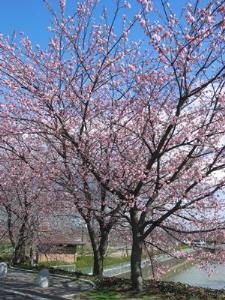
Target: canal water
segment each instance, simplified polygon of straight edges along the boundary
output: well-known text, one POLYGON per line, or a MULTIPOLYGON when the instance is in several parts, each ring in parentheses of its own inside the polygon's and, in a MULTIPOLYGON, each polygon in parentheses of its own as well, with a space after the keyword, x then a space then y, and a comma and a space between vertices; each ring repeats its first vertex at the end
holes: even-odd
POLYGON ((170 281, 183 283, 188 284, 195 286, 208 288, 217 289, 225 289, 225 265, 213 264, 208 267, 213 270, 213 273, 209 275, 210 274, 206 270, 201 268, 197 265, 192 266, 182 271, 166 277, 165 281, 170 281))

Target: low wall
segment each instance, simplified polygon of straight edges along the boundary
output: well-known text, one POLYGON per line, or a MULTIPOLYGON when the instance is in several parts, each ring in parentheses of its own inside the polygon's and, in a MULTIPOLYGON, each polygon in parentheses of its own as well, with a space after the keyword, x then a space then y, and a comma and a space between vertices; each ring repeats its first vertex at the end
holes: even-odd
POLYGON ((76 260, 77 256, 73 254, 56 254, 50 253, 52 254, 45 254, 47 255, 41 254, 39 256, 38 261, 40 262, 44 262, 59 261, 67 263, 71 263, 72 264, 77 261, 76 260))
MULTIPOLYGON (((191 266, 192 264, 193 263, 184 258, 180 259, 176 258, 171 258, 170 260, 166 261, 160 263, 160 265, 167 267, 169 270, 166 274, 162 276, 162 279, 166 279, 167 275, 168 277, 174 273, 179 272, 191 266)), ((152 270, 150 265, 146 265, 146 267, 143 267, 142 270, 143 278, 146 279, 152 279, 152 270)), ((130 277, 130 271, 117 275, 116 277, 129 279, 130 277)))

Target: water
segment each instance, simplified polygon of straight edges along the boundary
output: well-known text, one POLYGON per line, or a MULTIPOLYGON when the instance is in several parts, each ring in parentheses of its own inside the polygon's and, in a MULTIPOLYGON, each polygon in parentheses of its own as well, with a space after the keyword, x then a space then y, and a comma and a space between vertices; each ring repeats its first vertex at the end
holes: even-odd
POLYGON ((188 284, 195 286, 208 288, 217 289, 225 289, 225 265, 223 265, 213 264, 208 267, 215 269, 211 276, 206 270, 200 268, 199 266, 195 265, 174 275, 169 276, 164 280, 169 281, 178 282, 188 284))

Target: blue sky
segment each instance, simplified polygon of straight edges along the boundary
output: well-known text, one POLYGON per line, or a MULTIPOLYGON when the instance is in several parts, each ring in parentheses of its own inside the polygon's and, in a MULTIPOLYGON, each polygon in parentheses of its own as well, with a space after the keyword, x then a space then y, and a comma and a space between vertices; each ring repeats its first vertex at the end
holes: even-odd
MULTIPOLYGON (((47 43, 48 39, 47 27, 50 25, 51 18, 42 0, 1 0, 0 19, 0 32, 7 35, 12 33, 15 29, 15 33, 24 32, 34 43, 38 43, 44 46, 47 43)), ((180 8, 184 6, 185 0, 171 0, 171 5, 177 13, 180 8)), ((69 12, 77 4, 77 0, 67 0, 67 4, 69 12)), ((100 0, 100 2, 106 4, 109 8, 115 0, 100 0)), ((129 0, 132 6, 132 11, 136 10, 137 6, 137 0, 129 0)), ((58 4, 58 0, 49 0, 54 6, 58 4)), ((155 3, 159 3, 159 0, 154 0, 155 3)), ((202 2, 207 2, 204 0, 202 0, 202 2)))
POLYGON ((42 1, 43 0, 1 0, 0 19, 0 32, 4 34, 11 34, 15 29, 16 33, 23 32, 32 39, 35 43, 46 43, 47 39, 46 30, 50 22, 50 17, 42 1))

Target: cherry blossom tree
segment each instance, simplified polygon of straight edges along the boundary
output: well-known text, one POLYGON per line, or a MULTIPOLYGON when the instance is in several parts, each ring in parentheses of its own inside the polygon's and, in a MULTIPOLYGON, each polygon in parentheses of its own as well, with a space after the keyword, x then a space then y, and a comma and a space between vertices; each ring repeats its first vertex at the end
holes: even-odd
POLYGON ((50 150, 52 155, 56 158, 53 160, 58 162, 53 165, 56 171, 52 180, 59 188, 64 199, 64 205, 70 208, 75 207, 80 216, 85 222, 88 232, 93 252, 93 275, 98 276, 103 276, 103 272, 104 260, 108 246, 109 238, 111 231, 117 222, 120 216, 121 205, 119 199, 113 195, 103 187, 101 185, 90 172, 88 172, 81 160, 74 158, 74 152, 69 152, 70 148, 65 146, 63 142, 59 144, 64 147, 58 147, 50 150))
MULTIPOLYGON (((110 194, 109 201, 114 197, 120 201, 120 205, 132 231, 131 278, 134 289, 142 290, 141 261, 143 246, 146 241, 154 247, 162 248, 160 233, 154 241, 150 238, 157 232, 166 234, 174 239, 191 241, 198 233, 206 235, 210 232, 224 233, 224 216, 219 212, 224 206, 224 201, 218 193, 224 186, 225 149, 224 140, 224 29, 225 1, 208 1, 204 6, 197 0, 187 4, 184 8, 179 20, 166 1, 139 0, 136 12, 131 11, 130 20, 121 14, 132 6, 126 1, 115 1, 115 11, 111 18, 105 8, 98 20, 97 1, 87 0, 77 4, 75 13, 68 17, 65 12, 65 1, 60 1, 60 11, 58 15, 47 2, 49 10, 53 17, 52 34, 47 50, 33 47, 28 39, 22 36, 20 45, 14 40, 2 38, 0 42, 0 81, 2 97, 1 113, 4 117, 19 121, 21 130, 29 134, 37 134, 54 147, 66 147, 68 153, 80 162, 84 171, 80 179, 92 178, 100 189, 110 194), (131 35, 136 29, 144 37, 139 40, 131 35), (116 24, 122 25, 120 31, 116 24)), ((62 161, 64 156, 59 152, 59 156, 62 161)))
MULTIPOLYGON (((123 52, 129 51, 125 48, 126 32, 137 20, 136 16, 126 30, 122 31, 118 39, 113 30, 114 19, 111 25, 109 40, 107 40, 107 28, 104 29, 105 17, 102 25, 92 24, 93 32, 89 38, 93 42, 87 47, 88 52, 86 53, 85 40, 87 39, 84 32, 80 32, 80 28, 85 28, 88 24, 91 18, 91 11, 96 5, 95 1, 90 1, 85 5, 78 5, 77 10, 78 26, 73 28, 70 34, 74 31, 74 36, 79 35, 77 45, 71 40, 75 38, 68 35, 60 24, 59 32, 54 35, 49 44, 49 51, 45 53, 37 49, 36 57, 39 61, 33 61, 34 57, 30 54, 31 46, 28 39, 22 38, 23 48, 20 53, 24 53, 29 61, 40 67, 44 60, 50 63, 47 67, 51 73, 49 78, 52 85, 52 79, 55 75, 54 67, 58 73, 58 67, 68 54, 69 58, 64 68, 61 69, 62 73, 56 81, 56 86, 52 89, 53 94, 60 89, 64 94, 63 90, 67 93, 77 93, 81 102, 72 107, 73 115, 72 120, 69 116, 62 116, 64 125, 71 127, 71 130, 76 130, 76 116, 79 118, 76 112, 83 114, 81 111, 85 110, 85 103, 82 99, 86 97, 90 97, 92 88, 94 92, 97 80, 93 79, 96 75, 90 73, 86 68, 91 68, 82 62, 88 56, 91 63, 91 55, 95 60, 95 56, 100 54, 100 62, 96 61, 96 66, 105 74, 110 70, 114 71, 114 64, 123 57, 123 52), (68 77, 67 71, 74 77, 69 85, 73 90, 68 89, 64 85, 68 77), (82 39, 83 49, 82 59, 78 51, 72 47, 80 47, 80 43, 79 39, 82 39), (73 60, 75 59, 80 67, 73 75, 73 60), (78 92, 75 91, 73 86, 74 80, 78 80, 80 85, 78 92), (108 47, 108 51, 112 57, 108 62, 107 56, 104 52, 104 45, 108 47), (64 48, 58 49, 58 43, 61 39, 60 45, 64 48), (96 52, 91 54, 93 46, 96 52), (100 33, 102 27, 104 32, 100 33), (69 53, 74 52, 71 57, 69 53), (62 41, 66 43, 64 47, 62 41)), ((43 138, 43 143, 51 145, 64 162, 64 171, 60 165, 55 163, 55 169, 61 168, 60 180, 60 184, 64 186, 66 191, 73 195, 75 203, 81 215, 87 224, 93 248, 94 256, 94 274, 102 275, 103 267, 103 260, 107 247, 109 233, 113 225, 116 221, 116 217, 120 204, 112 205, 112 198, 116 199, 98 181, 87 169, 83 175, 81 168, 74 175, 74 168, 72 164, 68 167, 67 157, 64 156, 68 152, 76 155, 76 149, 65 151, 64 138, 62 139, 60 122, 57 115, 49 111, 47 114, 40 112, 40 116, 32 113, 31 119, 27 119, 25 103, 23 103, 24 110, 18 109, 16 113, 13 107, 18 107, 18 102, 16 99, 14 104, 2 106, 3 111, 6 110, 6 115, 11 114, 11 118, 20 121, 20 131, 23 127, 25 134, 39 133, 43 138), (100 232, 96 235, 96 229, 98 223, 100 232), (71 186, 71 177, 76 179, 71 186), (34 117, 39 117, 36 121, 30 121, 34 117), (46 132, 46 125, 51 127, 46 132), (93 193, 97 191, 98 199, 93 193), (74 192, 74 185, 76 188, 76 195, 74 192), (41 130, 39 125, 43 126, 41 130), (28 123, 32 122, 32 126, 28 123)), ((61 17, 64 23, 69 22, 67 26, 72 26, 73 18, 64 19, 64 5, 61 2, 61 17)), ((49 110, 59 109, 60 115, 64 114, 61 105, 64 106, 60 99, 58 108, 52 106, 49 110)), ((55 27, 59 26, 59 21, 51 7, 47 4, 48 8, 55 18, 55 27)), ((81 137, 83 134, 85 121, 85 117, 79 129, 81 137)), ((26 94, 31 92, 30 87, 24 85, 22 88, 26 94)), ((116 6, 115 19, 121 7, 121 4, 119 1, 116 6)), ((37 86, 41 83, 42 71, 40 68, 40 79, 37 78, 37 86)), ((53 158, 54 162, 58 162, 58 158, 53 158)), ((110 76, 106 82, 111 81, 110 76)), ((11 87, 7 90, 10 94, 11 87)), ((33 86, 32 81, 28 85, 33 86)), ((24 60, 19 60, 23 64, 24 60)))
POLYGON ((3 218, 6 229, 2 237, 8 237, 14 250, 11 264, 18 264, 26 262, 32 263, 34 253, 33 251, 34 245, 36 243, 42 222, 49 216, 53 214, 59 207, 54 188, 49 178, 45 160, 41 157, 42 153, 38 144, 38 140, 36 136, 31 137, 20 132, 19 128, 16 129, 15 122, 7 122, 10 120, 2 119, 1 125, 4 127, 0 137, 0 159, 1 163, 0 172, 0 205, 1 211, 5 217, 3 218))
POLYGON ((26 262, 32 259, 32 250, 33 246, 39 226, 43 217, 43 212, 46 212, 46 207, 50 193, 47 192, 46 187, 44 187, 42 178, 38 174, 33 172, 28 165, 21 161, 13 159, 13 156, 8 154, 4 158, 1 158, 0 193, 0 203, 1 207, 6 214, 6 220, 8 236, 14 250, 12 260, 12 264, 17 264, 26 262))

